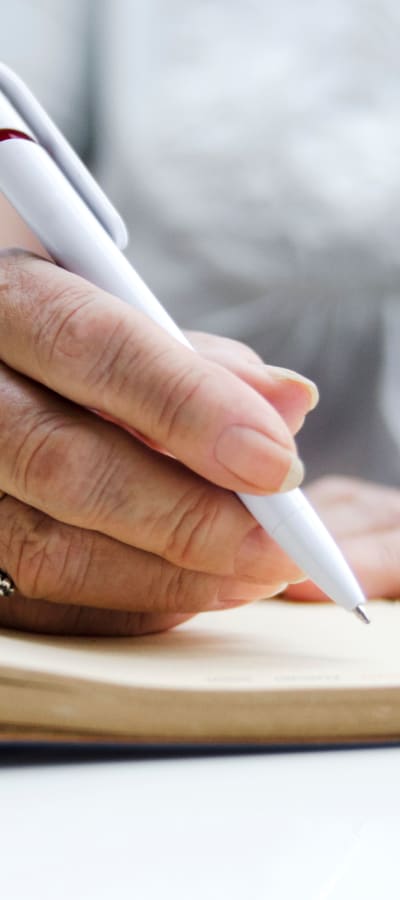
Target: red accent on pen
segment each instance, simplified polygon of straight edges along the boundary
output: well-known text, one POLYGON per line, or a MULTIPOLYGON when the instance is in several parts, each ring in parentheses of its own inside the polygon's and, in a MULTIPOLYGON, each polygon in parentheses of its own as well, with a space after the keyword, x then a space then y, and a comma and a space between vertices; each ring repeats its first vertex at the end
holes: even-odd
POLYGON ((28 140, 33 141, 34 139, 25 133, 21 131, 14 129, 2 128, 4 129, 0 129, 0 142, 16 138, 20 139, 24 139, 28 140))

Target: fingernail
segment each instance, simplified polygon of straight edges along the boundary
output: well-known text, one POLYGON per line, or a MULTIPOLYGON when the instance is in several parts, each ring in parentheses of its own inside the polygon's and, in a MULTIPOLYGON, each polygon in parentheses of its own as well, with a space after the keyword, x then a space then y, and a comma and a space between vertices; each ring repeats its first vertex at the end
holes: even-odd
POLYGON ((288 582, 280 584, 278 587, 277 586, 274 590, 273 594, 269 595, 272 597, 270 598, 275 597, 285 592, 289 585, 289 583, 288 582))
POLYGON ((307 378, 292 370, 281 367, 269 367, 270 375, 278 380, 295 382, 304 386, 307 388, 310 395, 310 410, 313 410, 317 405, 319 401, 319 392, 316 384, 312 380, 307 378))
POLYGON ((292 461, 286 475, 280 485, 279 490, 281 492, 285 492, 293 489, 300 485, 304 478, 304 466, 300 459, 296 456, 292 457, 292 461))
POLYGON ((268 492, 273 491, 285 491, 295 487, 300 484, 304 476, 304 471, 301 461, 289 450, 283 447, 264 434, 254 429, 243 426, 234 425, 226 428, 219 437, 215 446, 215 457, 229 472, 248 484, 268 492))

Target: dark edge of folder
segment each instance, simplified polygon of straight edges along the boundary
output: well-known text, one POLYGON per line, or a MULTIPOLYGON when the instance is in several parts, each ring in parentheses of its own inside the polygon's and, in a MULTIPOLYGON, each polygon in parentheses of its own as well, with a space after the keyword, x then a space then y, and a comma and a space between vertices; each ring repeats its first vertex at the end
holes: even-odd
POLYGON ((4 768, 58 765, 106 762, 112 763, 120 761, 145 762, 178 759, 266 755, 301 753, 305 754, 317 751, 331 751, 350 752, 354 750, 366 750, 400 746, 400 741, 393 741, 343 744, 333 743, 320 743, 292 745, 283 744, 255 745, 177 745, 171 744, 165 745, 101 744, 91 745, 80 743, 57 743, 34 741, 0 741, 0 769, 4 768))

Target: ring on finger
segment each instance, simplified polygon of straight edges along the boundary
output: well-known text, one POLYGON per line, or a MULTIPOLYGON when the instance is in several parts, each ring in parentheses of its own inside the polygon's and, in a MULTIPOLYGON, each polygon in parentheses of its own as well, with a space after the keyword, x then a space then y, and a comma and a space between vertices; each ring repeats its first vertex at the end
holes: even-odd
MULTIPOLYGON (((11 596, 14 592, 16 588, 15 584, 11 577, 4 569, 0 569, 0 597, 7 597, 11 596)), ((7 495, 6 492, 0 490, 0 501, 6 498, 7 495)))
POLYGON ((0 597, 9 597, 14 593, 15 589, 15 584, 10 576, 4 570, 0 569, 0 597))

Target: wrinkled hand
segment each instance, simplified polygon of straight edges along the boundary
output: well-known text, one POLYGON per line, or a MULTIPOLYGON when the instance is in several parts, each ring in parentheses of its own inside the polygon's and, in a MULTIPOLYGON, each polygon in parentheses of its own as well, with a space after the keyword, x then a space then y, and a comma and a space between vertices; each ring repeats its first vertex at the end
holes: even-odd
MULTIPOLYGON (((356 479, 343 477, 325 477, 308 486, 306 493, 319 514, 337 541, 366 594, 369 598, 400 598, 400 490, 356 479)), ((308 580, 300 584, 290 586, 285 593, 289 598, 303 600, 324 599, 322 592, 308 580)))
POLYGON ((17 252, 0 259, 0 326, 2 335, 0 373, 0 489, 6 493, 0 503, 0 567, 7 571, 19 589, 12 597, 0 600, 0 625, 52 632, 134 634, 170 627, 198 611, 224 608, 277 592, 282 583, 298 578, 299 570, 265 534, 231 491, 263 493, 295 485, 302 478, 293 436, 316 399, 314 386, 292 373, 266 367, 250 350, 236 343, 198 335, 201 356, 178 344, 148 318, 84 281, 37 257, 17 252), (128 432, 91 412, 93 408, 142 435, 150 445, 162 447, 168 455, 157 453, 128 432))

